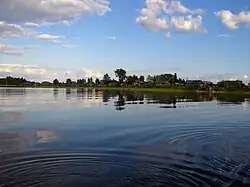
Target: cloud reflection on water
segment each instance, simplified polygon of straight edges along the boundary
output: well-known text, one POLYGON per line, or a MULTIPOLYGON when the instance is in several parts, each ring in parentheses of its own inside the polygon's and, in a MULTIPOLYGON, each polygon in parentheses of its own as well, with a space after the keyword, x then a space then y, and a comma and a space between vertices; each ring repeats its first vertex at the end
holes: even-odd
POLYGON ((36 131, 5 131, 4 133, 0 133, 0 155, 1 153, 1 152, 6 153, 20 152, 24 152, 28 150, 33 146, 38 144, 39 143, 46 143, 50 142, 55 141, 57 137, 55 133, 55 132, 47 130, 38 130, 36 131))

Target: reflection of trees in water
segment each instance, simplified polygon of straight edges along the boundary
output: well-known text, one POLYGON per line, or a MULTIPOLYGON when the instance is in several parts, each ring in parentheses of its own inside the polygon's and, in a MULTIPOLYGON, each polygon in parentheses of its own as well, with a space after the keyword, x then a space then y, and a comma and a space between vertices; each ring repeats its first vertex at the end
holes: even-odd
POLYGON ((125 92, 126 102, 128 104, 144 104, 144 94, 143 94, 139 92, 125 92))
POLYGON ((88 100, 94 100, 101 99, 103 96, 103 91, 97 89, 81 88, 74 89, 66 88, 66 98, 70 99, 69 98, 71 97, 72 98, 76 97, 79 100, 87 99, 88 100))
POLYGON ((155 94, 151 93, 153 94, 147 94, 146 97, 147 104, 171 104, 175 103, 176 104, 178 102, 187 102, 197 100, 199 99, 196 97, 192 97, 184 95, 178 95, 162 93, 158 94, 160 93, 155 94))
POLYGON ((157 94, 149 94, 145 97, 147 97, 147 103, 150 104, 157 104, 155 103, 162 104, 170 104, 173 96, 166 94, 159 93, 157 94))
POLYGON ((97 89, 95 89, 94 92, 95 95, 95 99, 100 99, 104 96, 103 95, 102 91, 101 91, 97 89))
POLYGON ((86 94, 87 99, 91 100, 93 98, 93 94, 94 90, 92 89, 87 89, 87 93, 86 91, 87 95, 86 94))
POLYGON ((188 102, 198 102, 211 101, 214 99, 214 95, 210 94, 190 93, 163 93, 148 93, 136 92, 124 91, 126 92, 122 92, 122 96, 121 98, 121 93, 118 93, 118 100, 116 103, 118 102, 118 106, 120 102, 121 103, 125 105, 128 104, 144 104, 144 100, 146 104, 162 104, 161 108, 175 108, 177 107, 177 103, 183 102, 187 103, 188 102))
POLYGON ((172 97, 168 102, 167 104, 169 105, 161 106, 159 107, 161 108, 176 108, 176 104, 177 102, 176 97, 172 97))
POLYGON ((241 105, 244 101, 245 103, 245 96, 243 95, 227 94, 223 94, 225 95, 218 95, 217 98, 218 104, 222 105, 229 104, 237 104, 241 105))
POLYGON ((71 89, 70 88, 66 88, 66 98, 67 100, 70 99, 71 95, 71 89))
POLYGON ((86 92, 84 88, 77 88, 77 99, 80 100, 86 97, 86 92))
POLYGON ((107 103, 110 101, 110 93, 107 91, 103 91, 102 100, 102 102, 107 103))
POLYGON ((176 96, 179 101, 190 102, 199 102, 210 101, 214 100, 214 96, 212 94, 204 93, 187 93, 183 95, 178 95, 176 96))
POLYGON ((119 93, 118 98, 117 102, 116 100, 114 105, 117 111, 118 109, 120 111, 125 109, 125 99, 122 93, 119 93))
POLYGON ((53 91, 53 95, 56 100, 58 98, 58 94, 59 92, 58 88, 54 88, 53 91))
POLYGON ((104 90, 99 91, 102 93, 102 100, 105 104, 106 103, 110 102, 110 100, 116 98, 120 93, 121 92, 117 91, 104 90))
MULTIPOLYGON (((111 100, 115 99, 115 107, 122 109, 124 109, 124 106, 128 104, 162 104, 161 108, 176 108, 178 103, 199 102, 210 101, 217 100, 219 104, 228 104, 226 103, 240 104, 245 101, 245 96, 241 95, 221 95, 223 94, 218 95, 210 93, 160 93, 146 92, 148 93, 140 92, 127 91, 111 90, 91 89, 85 88, 77 88, 77 99, 90 99, 88 100, 96 99, 102 99, 102 103, 107 103, 111 102, 111 100), (118 100, 117 98, 118 95, 118 100)), ((66 88, 66 98, 69 99, 73 97, 71 88, 66 88)), ((54 88, 54 97, 56 98, 58 94, 58 90, 54 88)))
POLYGON ((1 88, 0 91, 0 95, 4 95, 8 96, 13 95, 26 95, 26 89, 24 88, 1 88))

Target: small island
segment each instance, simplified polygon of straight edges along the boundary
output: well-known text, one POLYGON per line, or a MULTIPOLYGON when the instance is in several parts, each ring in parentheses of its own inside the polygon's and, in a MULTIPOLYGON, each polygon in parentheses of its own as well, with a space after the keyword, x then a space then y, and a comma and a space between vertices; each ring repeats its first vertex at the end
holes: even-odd
POLYGON ((153 75, 149 75, 146 77, 142 75, 127 75, 127 71, 121 68, 114 70, 115 75, 117 79, 112 79, 108 73, 103 75, 102 79, 97 78, 87 77, 75 80, 68 78, 64 82, 60 82, 58 79, 54 79, 52 82, 46 81, 39 82, 26 80, 25 78, 18 78, 9 76, 5 78, 0 78, 0 87, 28 87, 51 88, 93 88, 115 90, 147 91, 160 92, 193 92, 216 93, 229 93, 246 94, 250 94, 250 84, 245 84, 240 80, 222 80, 216 83, 210 81, 198 80, 187 80, 178 78, 177 73, 171 74, 167 73, 165 74, 153 75))

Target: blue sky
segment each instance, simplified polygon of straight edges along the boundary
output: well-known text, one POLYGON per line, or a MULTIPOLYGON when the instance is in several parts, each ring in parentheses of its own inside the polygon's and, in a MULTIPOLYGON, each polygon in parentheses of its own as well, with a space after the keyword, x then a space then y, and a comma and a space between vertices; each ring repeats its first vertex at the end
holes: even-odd
POLYGON ((48 0, 43 4, 39 1, 28 0, 24 3, 20 0, 1 0, 0 5, 0 76, 10 75, 17 76, 23 76, 33 79, 52 79, 58 75, 61 80, 70 75, 74 78, 88 76, 101 76, 105 72, 111 73, 116 68, 125 68, 130 73, 146 74, 177 72, 182 78, 199 78, 215 80, 222 78, 226 79, 247 79, 250 74, 250 2, 246 0, 212 0, 208 1, 188 0, 174 0, 170 1, 158 0, 126 0, 122 1, 116 0, 84 0, 60 0, 56 1, 48 0))

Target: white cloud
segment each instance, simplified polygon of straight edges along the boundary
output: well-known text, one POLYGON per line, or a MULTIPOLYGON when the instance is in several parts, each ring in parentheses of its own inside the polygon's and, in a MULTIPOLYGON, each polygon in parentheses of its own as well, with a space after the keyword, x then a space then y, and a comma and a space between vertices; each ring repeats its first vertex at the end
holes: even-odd
POLYGON ((206 32, 206 30, 203 26, 202 21, 202 17, 200 16, 195 17, 189 16, 183 17, 185 16, 180 16, 178 17, 172 17, 171 21, 172 21, 174 29, 179 32, 189 32, 198 33, 202 33, 206 32))
MULTIPOLYGON (((71 44, 65 44, 68 42, 60 40, 65 38, 66 37, 62 36, 53 35, 45 33, 40 33, 40 34, 35 31, 31 29, 26 28, 19 25, 6 23, 7 22, 0 22, 0 39, 3 38, 17 38, 26 37, 35 39, 44 40, 48 41, 54 44, 61 44, 62 47, 72 48, 74 46, 71 44)), ((6 51, 3 53, 7 54, 11 54, 22 55, 22 53, 20 52, 15 52, 11 53, 10 51, 6 51)), ((28 23, 28 25, 32 25, 34 23, 28 23)))
POLYGON ((59 39, 65 38, 63 36, 59 36, 47 34, 46 33, 42 34, 40 34, 35 31, 31 29, 26 28, 19 25, 14 24, 10 24, 6 22, 0 22, 0 38, 19 38, 23 37, 34 38, 38 39, 45 40, 55 43, 59 43, 59 39))
MULTIPOLYGON (((0 39, 5 38, 12 38, 29 37, 29 38, 46 40, 52 43, 65 43, 65 41, 58 41, 58 39, 62 39, 62 36, 57 36, 52 34, 46 33, 39 34, 35 29, 38 27, 51 26, 55 24, 61 24, 59 25, 69 26, 73 24, 75 20, 77 20, 84 16, 89 15, 103 15, 111 11, 110 4, 109 0, 24 0, 0 0, 0 39)), ((63 47, 73 47, 65 44, 62 44, 63 47)), ((5 51, 6 54, 10 52, 5 51)), ((20 55, 22 53, 15 53, 20 55)))
POLYGON ((24 26, 31 27, 40 27, 42 25, 35 23, 31 22, 27 22, 23 24, 24 26))
POLYGON ((169 29, 169 25, 166 19, 160 16, 163 10, 166 5, 165 1, 161 0, 146 0, 145 3, 145 8, 143 8, 140 12, 141 14, 138 18, 137 16, 136 22, 144 26, 145 27, 150 30, 161 30, 166 31, 169 29))
POLYGON ((73 23, 73 21, 65 20, 57 22, 54 23, 46 22, 35 23, 33 22, 26 22, 22 25, 24 26, 29 27, 36 27, 49 26, 57 24, 60 24, 66 26, 71 26, 73 23))
POLYGON ((136 20, 137 23, 139 23, 148 29, 153 31, 154 30, 160 30, 167 31, 169 29, 169 25, 166 19, 162 18, 158 18, 155 16, 148 17, 146 16, 139 16, 136 20))
POLYGON ((5 44, 1 44, 0 42, 0 54, 12 56, 21 56, 23 55, 25 50, 37 49, 36 48, 38 47, 36 46, 28 46, 30 45, 24 46, 16 46, 5 44))
POLYGON ((217 12, 215 12, 215 16, 216 14, 228 28, 233 30, 238 29, 240 24, 250 24, 250 11, 243 11, 238 14, 235 14, 228 10, 221 10, 217 12))
POLYGON ((0 19, 12 23, 21 23, 30 22, 39 24, 45 22, 53 23, 62 21, 66 20, 72 20, 87 14, 93 14, 102 15, 111 10, 109 6, 109 0, 50 0, 1 0, 0 13, 0 19))
POLYGON ((170 31, 172 27, 176 31, 182 32, 199 33, 203 33, 207 30, 203 26, 202 19, 201 15, 194 17, 190 15, 195 14, 202 14, 206 11, 199 9, 192 10, 181 4, 180 0, 173 0, 169 1, 161 0, 145 0, 145 8, 141 9, 140 14, 136 19, 136 23, 140 24, 146 28, 152 31, 161 31, 165 32, 168 39, 171 34, 170 31), (179 15, 181 14, 188 15, 188 16, 179 15))
POLYGON ((169 3, 164 7, 165 9, 164 13, 169 13, 171 14, 175 12, 178 12, 184 14, 201 14, 205 13, 205 11, 201 9, 198 9, 192 10, 188 8, 181 4, 181 2, 177 0, 171 0, 173 1, 169 1, 169 3))
POLYGON ((40 34, 36 36, 36 38, 46 40, 53 40, 51 41, 61 39, 65 37, 52 35, 46 34, 40 34))
POLYGON ((16 37, 20 38, 18 37, 26 37, 31 35, 32 33, 32 31, 30 30, 15 24, 10 24, 6 22, 0 22, 0 38, 5 38, 16 37))
MULTIPOLYGON (((61 41, 61 39, 66 38, 62 36, 59 36, 43 33, 40 34, 33 30, 29 28, 14 24, 12 24, 5 22, 0 22, 0 39, 17 38, 26 38, 44 40, 50 42, 54 44, 63 44, 63 47, 67 47, 69 48, 74 46, 72 44, 70 47, 68 43, 66 46, 65 42, 66 43, 65 41, 61 41)), ((24 50, 17 50, 13 48, 14 47, 6 44, 5 47, 1 46, 1 54, 10 55, 14 55, 19 56, 23 55, 24 50)))
POLYGON ((207 74, 199 76, 200 79, 203 80, 208 80, 213 82, 217 82, 223 80, 242 80, 242 81, 246 80, 246 75, 243 75, 231 73, 225 73, 223 74, 207 74))
POLYGON ((53 81, 53 79, 57 78, 61 81, 65 81, 66 78, 72 78, 70 79, 75 80, 78 78, 90 77, 97 78, 101 78, 103 75, 100 71, 96 70, 92 70, 83 68, 79 69, 62 69, 49 67, 45 67, 36 65, 32 65, 12 64, 0 64, 0 77, 10 76, 19 77, 24 77, 31 80, 35 80, 42 81, 42 80, 53 81))

